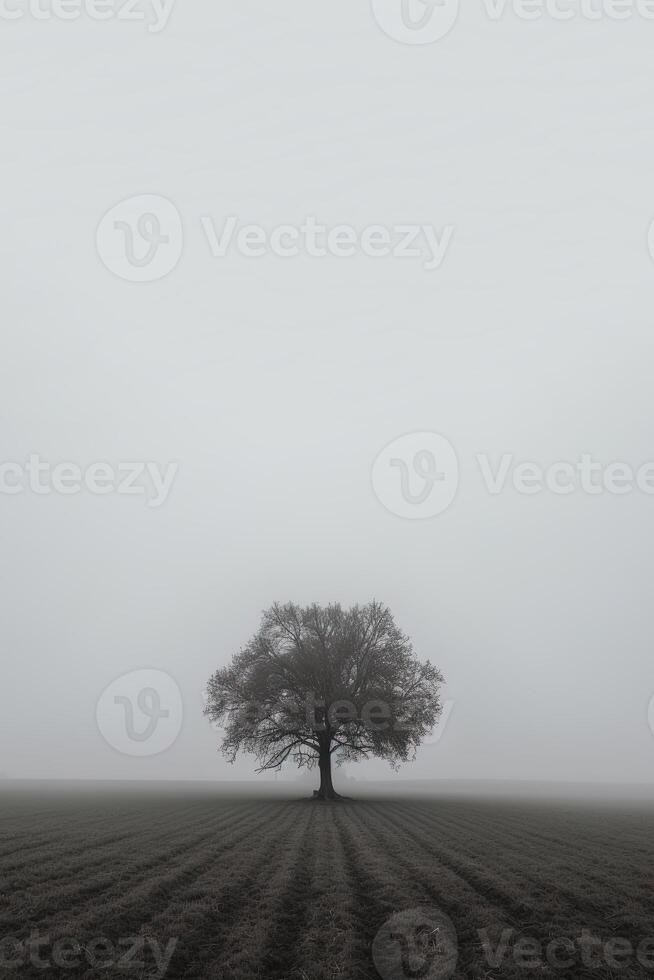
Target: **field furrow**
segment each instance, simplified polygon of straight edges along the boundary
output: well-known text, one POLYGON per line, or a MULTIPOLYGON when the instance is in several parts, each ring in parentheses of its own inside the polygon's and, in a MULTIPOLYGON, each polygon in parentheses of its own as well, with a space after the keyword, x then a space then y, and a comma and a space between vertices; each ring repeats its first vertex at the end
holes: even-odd
POLYGON ((474 800, 367 800, 326 803, 302 800, 222 798, 209 791, 192 798, 132 796, 94 803, 77 799, 11 802, 8 819, 0 821, 0 943, 10 943, 24 959, 15 969, 5 963, 0 980, 24 980, 51 975, 59 980, 109 980, 114 974, 125 980, 379 980, 372 953, 375 936, 392 915, 426 907, 448 914, 457 932, 459 960, 449 980, 583 980, 641 980, 654 974, 654 940, 648 969, 635 958, 638 944, 654 937, 651 859, 654 854, 654 813, 563 805, 474 800), (46 956, 63 938, 78 944, 77 962, 47 974, 30 960, 25 941, 31 935, 42 937, 46 956), (537 968, 527 972, 514 953, 514 943, 523 936, 541 950, 537 968), (551 940, 566 941, 575 954, 570 968, 548 961, 544 951, 551 940), (600 960, 591 966, 582 962, 579 941, 584 931, 598 937, 600 960), (630 959, 617 970, 602 951, 611 939, 631 947, 630 959), (118 950, 132 937, 140 937, 141 953, 135 963, 117 969, 118 950), (101 967, 88 960, 95 941, 105 938, 115 958, 101 967))

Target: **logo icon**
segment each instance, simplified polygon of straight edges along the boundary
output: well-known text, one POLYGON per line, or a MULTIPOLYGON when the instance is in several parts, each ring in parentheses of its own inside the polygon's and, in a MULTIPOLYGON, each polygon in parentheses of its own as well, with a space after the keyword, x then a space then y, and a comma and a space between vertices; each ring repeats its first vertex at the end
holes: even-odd
POLYGON ((410 980, 419 976, 423 980, 448 980, 454 972, 458 956, 458 944, 456 931, 450 918, 435 907, 418 907, 396 913, 387 920, 375 936, 372 947, 373 962, 382 980, 410 980))
POLYGON ((122 754, 141 757, 159 754, 169 748, 180 734, 183 720, 183 707, 181 693, 175 680, 168 673, 153 669, 142 669, 127 673, 116 679, 105 689, 97 703, 96 714, 98 729, 107 743, 122 754))
POLYGON ((654 694, 650 699, 648 706, 648 722, 652 735, 654 735, 654 694))
POLYGON ((454 708, 454 699, 448 699, 442 703, 442 710, 437 725, 429 732, 421 743, 425 746, 437 745, 443 736, 454 708))
POLYGON ((384 32, 393 39, 406 44, 426 44, 435 42, 444 37, 454 27, 458 14, 459 0, 371 0, 374 17, 384 32))
POLYGON ((654 221, 652 221, 649 227, 648 232, 648 245, 650 254, 653 260, 654 258, 654 221))
POLYGON ((372 481, 374 492, 386 509, 397 516, 409 519, 429 519, 441 513, 454 501, 458 487, 458 461, 454 448, 444 436, 431 432, 418 432, 403 436, 391 442, 379 453, 372 466, 372 481))
POLYGON ((151 282, 165 277, 176 267, 181 257, 183 246, 183 230, 181 217, 175 205, 165 198, 155 195, 140 195, 123 201, 111 208, 100 221, 96 235, 97 251, 105 266, 116 275, 125 280, 135 282, 151 282))

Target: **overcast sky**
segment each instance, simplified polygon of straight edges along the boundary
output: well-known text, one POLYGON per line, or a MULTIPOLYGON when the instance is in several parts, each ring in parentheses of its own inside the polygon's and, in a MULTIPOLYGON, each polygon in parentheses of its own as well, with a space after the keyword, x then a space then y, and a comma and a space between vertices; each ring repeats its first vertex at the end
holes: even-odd
MULTIPOLYGON (((3 667, 0 688, 1 770, 6 776, 105 778, 251 778, 253 759, 228 767, 201 709, 204 683, 255 632, 262 609, 275 601, 386 601, 422 656, 445 674, 446 726, 400 777, 647 781, 654 765, 647 706, 654 690, 651 587, 654 497, 634 484, 632 492, 522 492, 519 463, 624 462, 635 471, 654 458, 652 360, 654 266, 647 233, 654 215, 653 20, 522 19, 509 10, 493 21, 480 0, 467 0, 449 34, 432 43, 408 44, 393 36, 392 7, 344 0, 321 4, 284 0, 180 0, 158 33, 142 21, 38 20, 32 14, 0 23, 4 195, 0 239, 3 285, 0 461, 23 466, 29 455, 86 469, 96 462, 178 464, 166 498, 117 492, 37 493, 29 486, 0 496, 3 667), (96 706, 108 684, 142 667, 165 672, 179 689, 183 716, 170 746, 154 755, 127 754, 99 731, 96 706), (223 258, 211 250, 230 215, 241 225, 301 228, 311 216, 329 228, 381 226, 393 245, 398 226, 428 226, 443 249, 439 262, 415 233, 421 255, 368 255, 359 239, 354 255, 314 255, 299 229, 297 255, 251 255, 232 243, 223 258), (103 216, 122 200, 162 195, 173 207, 160 213, 173 268, 152 282, 130 281, 111 265, 109 238, 123 234, 110 215, 107 234, 97 232, 103 216), (459 467, 434 486, 453 498, 445 511, 424 515, 414 439, 382 456, 387 475, 375 478, 372 463, 389 443, 410 433, 438 433, 451 444, 459 467), (398 508, 393 488, 405 450, 412 494, 398 508), (510 457, 504 488, 489 493, 483 472, 497 474, 504 453, 510 457)), ((376 761, 350 770, 373 779, 391 775, 388 766, 376 761)), ((4 467, 6 483, 18 483, 19 469, 4 467)))

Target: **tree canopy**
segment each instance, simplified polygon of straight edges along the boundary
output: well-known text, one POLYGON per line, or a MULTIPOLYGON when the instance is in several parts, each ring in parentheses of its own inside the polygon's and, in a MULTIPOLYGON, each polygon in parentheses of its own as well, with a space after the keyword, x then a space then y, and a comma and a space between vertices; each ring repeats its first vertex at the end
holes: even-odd
POLYGON ((332 755, 339 763, 375 757, 387 760, 395 768, 414 757, 418 746, 437 724, 442 708, 439 693, 443 678, 438 668, 416 658, 409 638, 398 628, 388 607, 375 601, 344 610, 338 603, 324 607, 275 604, 263 614, 259 630, 226 666, 216 671, 208 682, 205 714, 224 729, 222 751, 232 763, 240 752, 252 753, 259 762, 258 771, 277 770, 289 760, 300 766, 319 767, 321 780, 316 796, 322 799, 336 798, 331 771, 332 755))

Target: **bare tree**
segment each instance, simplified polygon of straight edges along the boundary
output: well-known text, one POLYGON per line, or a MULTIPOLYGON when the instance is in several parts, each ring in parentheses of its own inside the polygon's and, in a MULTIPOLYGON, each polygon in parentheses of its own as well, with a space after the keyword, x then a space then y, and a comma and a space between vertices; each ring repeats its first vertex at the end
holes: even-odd
POLYGON ((218 669, 208 682, 205 714, 224 729, 222 750, 232 763, 241 750, 255 755, 261 765, 257 771, 278 770, 289 760, 299 766, 320 767, 320 789, 313 795, 320 799, 338 799, 332 780, 332 755, 340 762, 376 757, 388 760, 394 768, 413 757, 419 744, 437 723, 442 709, 438 691, 444 679, 437 667, 417 661, 409 639, 398 629, 388 608, 376 601, 345 610, 339 605, 299 607, 293 604, 274 605, 264 613, 259 631, 225 668, 218 669))

